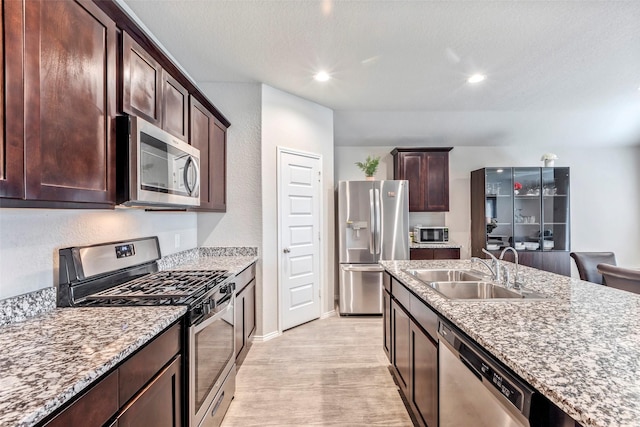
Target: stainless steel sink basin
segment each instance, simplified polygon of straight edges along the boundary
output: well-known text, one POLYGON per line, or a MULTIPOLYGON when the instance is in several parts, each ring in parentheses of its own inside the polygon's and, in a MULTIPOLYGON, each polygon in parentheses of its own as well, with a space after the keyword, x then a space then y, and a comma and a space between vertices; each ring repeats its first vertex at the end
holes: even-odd
POLYGON ((457 300, 523 299, 545 299, 545 296, 530 290, 525 289, 515 290, 506 288, 489 280, 486 276, 479 272, 471 270, 455 269, 409 269, 405 271, 431 287, 446 298, 457 300))
POLYGON ((472 281, 470 282, 488 281, 487 277, 481 273, 472 270, 456 269, 411 269, 406 271, 406 272, 413 275, 418 279, 424 282, 430 283, 431 282, 465 282, 472 281))
POLYGON ((431 287, 443 295, 451 299, 487 299, 510 298, 523 298, 523 296, 515 292, 490 282, 452 282, 434 282, 428 283, 431 287))

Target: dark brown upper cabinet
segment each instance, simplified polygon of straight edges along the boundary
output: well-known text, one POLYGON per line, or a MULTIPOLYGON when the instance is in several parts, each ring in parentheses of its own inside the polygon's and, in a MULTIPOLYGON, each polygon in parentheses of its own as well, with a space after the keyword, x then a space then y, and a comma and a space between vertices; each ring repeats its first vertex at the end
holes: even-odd
POLYGON ((214 211, 221 212, 226 211, 226 132, 227 128, 213 116, 213 114, 195 99, 191 96, 190 101, 190 140, 192 145, 200 150, 200 168, 201 172, 200 193, 200 206, 196 210, 214 211))
POLYGON ((114 129, 116 66, 116 27, 114 22, 92 2, 81 0, 58 1, 34 0, 25 2, 13 1, 3 2, 4 28, 7 39, 5 57, 5 120, 7 124, 3 141, 3 178, 2 196, 21 198, 30 201, 85 203, 113 206, 115 196, 115 154, 112 136, 114 129), (19 160, 24 155, 24 172, 19 160))
POLYGON ((140 117, 160 127, 162 126, 162 112, 163 70, 159 63, 126 32, 122 32, 122 102, 121 111, 140 117))
POLYGON ((391 153, 394 158, 394 179, 406 179, 409 183, 409 212, 438 212, 449 211, 449 169, 448 165, 449 153, 453 147, 443 148, 396 148, 391 153))
POLYGON ((2 68, 0 91, 1 96, 0 115, 4 128, 0 136, 0 197, 22 199, 24 195, 24 94, 22 83, 24 35, 23 28, 24 16, 21 2, 13 1, 1 1, 2 19, 0 19, 0 26, 4 43, 0 43, 2 68))
POLYGON ((163 86, 162 95, 162 128, 173 135, 185 141, 188 141, 188 133, 189 93, 182 85, 167 72, 163 70, 162 77, 163 86))

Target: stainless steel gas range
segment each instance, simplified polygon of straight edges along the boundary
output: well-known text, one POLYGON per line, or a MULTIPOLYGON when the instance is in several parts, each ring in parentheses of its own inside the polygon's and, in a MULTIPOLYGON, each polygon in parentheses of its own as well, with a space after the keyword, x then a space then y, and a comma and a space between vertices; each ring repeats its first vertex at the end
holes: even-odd
POLYGON ((170 271, 158 271, 157 261, 160 257, 160 249, 157 236, 88 246, 64 248, 59 251, 60 262, 58 296, 58 306, 64 307, 162 305, 185 305, 188 311, 185 322, 186 330, 183 339, 186 364, 184 368, 186 399, 185 406, 188 410, 186 425, 193 427, 212 427, 220 424, 235 392, 235 359, 234 326, 235 285, 227 272, 222 270, 170 271))

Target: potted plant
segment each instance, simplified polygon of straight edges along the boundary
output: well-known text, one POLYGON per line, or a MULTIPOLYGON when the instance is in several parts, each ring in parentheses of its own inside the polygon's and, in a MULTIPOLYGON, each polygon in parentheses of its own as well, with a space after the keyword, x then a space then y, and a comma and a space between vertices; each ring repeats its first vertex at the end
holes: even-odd
POLYGON ((541 160, 542 161, 544 161, 544 166, 547 167, 552 167, 554 166, 554 162, 558 159, 557 155, 553 153, 546 153, 542 155, 541 160))
POLYGON ((380 157, 374 157, 368 156, 364 162, 358 162, 354 163, 365 173, 366 180, 374 180, 374 176, 376 172, 379 165, 380 157))

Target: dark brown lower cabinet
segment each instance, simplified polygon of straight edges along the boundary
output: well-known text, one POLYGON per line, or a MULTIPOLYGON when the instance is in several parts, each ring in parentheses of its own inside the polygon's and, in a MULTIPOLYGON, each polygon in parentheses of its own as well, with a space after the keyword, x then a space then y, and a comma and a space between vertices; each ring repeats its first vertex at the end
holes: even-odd
POLYGON ((171 364, 162 370, 155 379, 140 392, 122 411, 117 419, 117 426, 122 427, 136 427, 143 426, 166 427, 180 427, 182 423, 182 406, 180 389, 181 385, 181 358, 178 354, 171 364))
POLYGON ((410 260, 424 260, 447 259, 460 259, 460 248, 410 248, 410 260))
POLYGON ((88 427, 104 425, 119 409, 118 398, 118 374, 117 370, 110 374, 86 392, 77 400, 45 425, 49 427, 86 426, 88 427))
POLYGON ((253 264, 238 275, 235 280, 237 289, 235 305, 235 332, 236 364, 240 366, 248 351, 256 328, 255 305, 255 264, 253 264))
POLYGON ((38 425, 49 427, 81 426, 85 427, 116 426, 129 426, 180 427, 184 421, 183 386, 181 379, 182 359, 180 354, 181 344, 181 324, 175 324, 114 369, 105 377, 92 386, 69 405, 38 425))
POLYGON ((411 402, 416 408, 416 415, 428 426, 437 426, 438 422, 438 350, 437 343, 421 330, 415 323, 411 322, 411 363, 412 367, 411 372, 411 402))
POLYGON ((409 389, 410 372, 411 368, 410 361, 410 318, 403 308, 394 300, 391 305, 392 319, 392 341, 393 345, 392 358, 392 363, 397 373, 398 384, 406 396, 409 389))
POLYGON ((437 341, 438 315, 399 282, 385 273, 384 282, 390 281, 390 295, 385 288, 382 298, 390 298, 390 320, 385 319, 385 346, 387 341, 386 332, 388 324, 390 332, 389 336, 392 370, 400 389, 418 425, 423 426, 438 426, 438 346, 437 341))
POLYGON ((383 292, 383 348, 388 359, 390 363, 392 359, 391 347, 392 349, 391 340, 391 296, 389 292, 385 289, 383 292))

